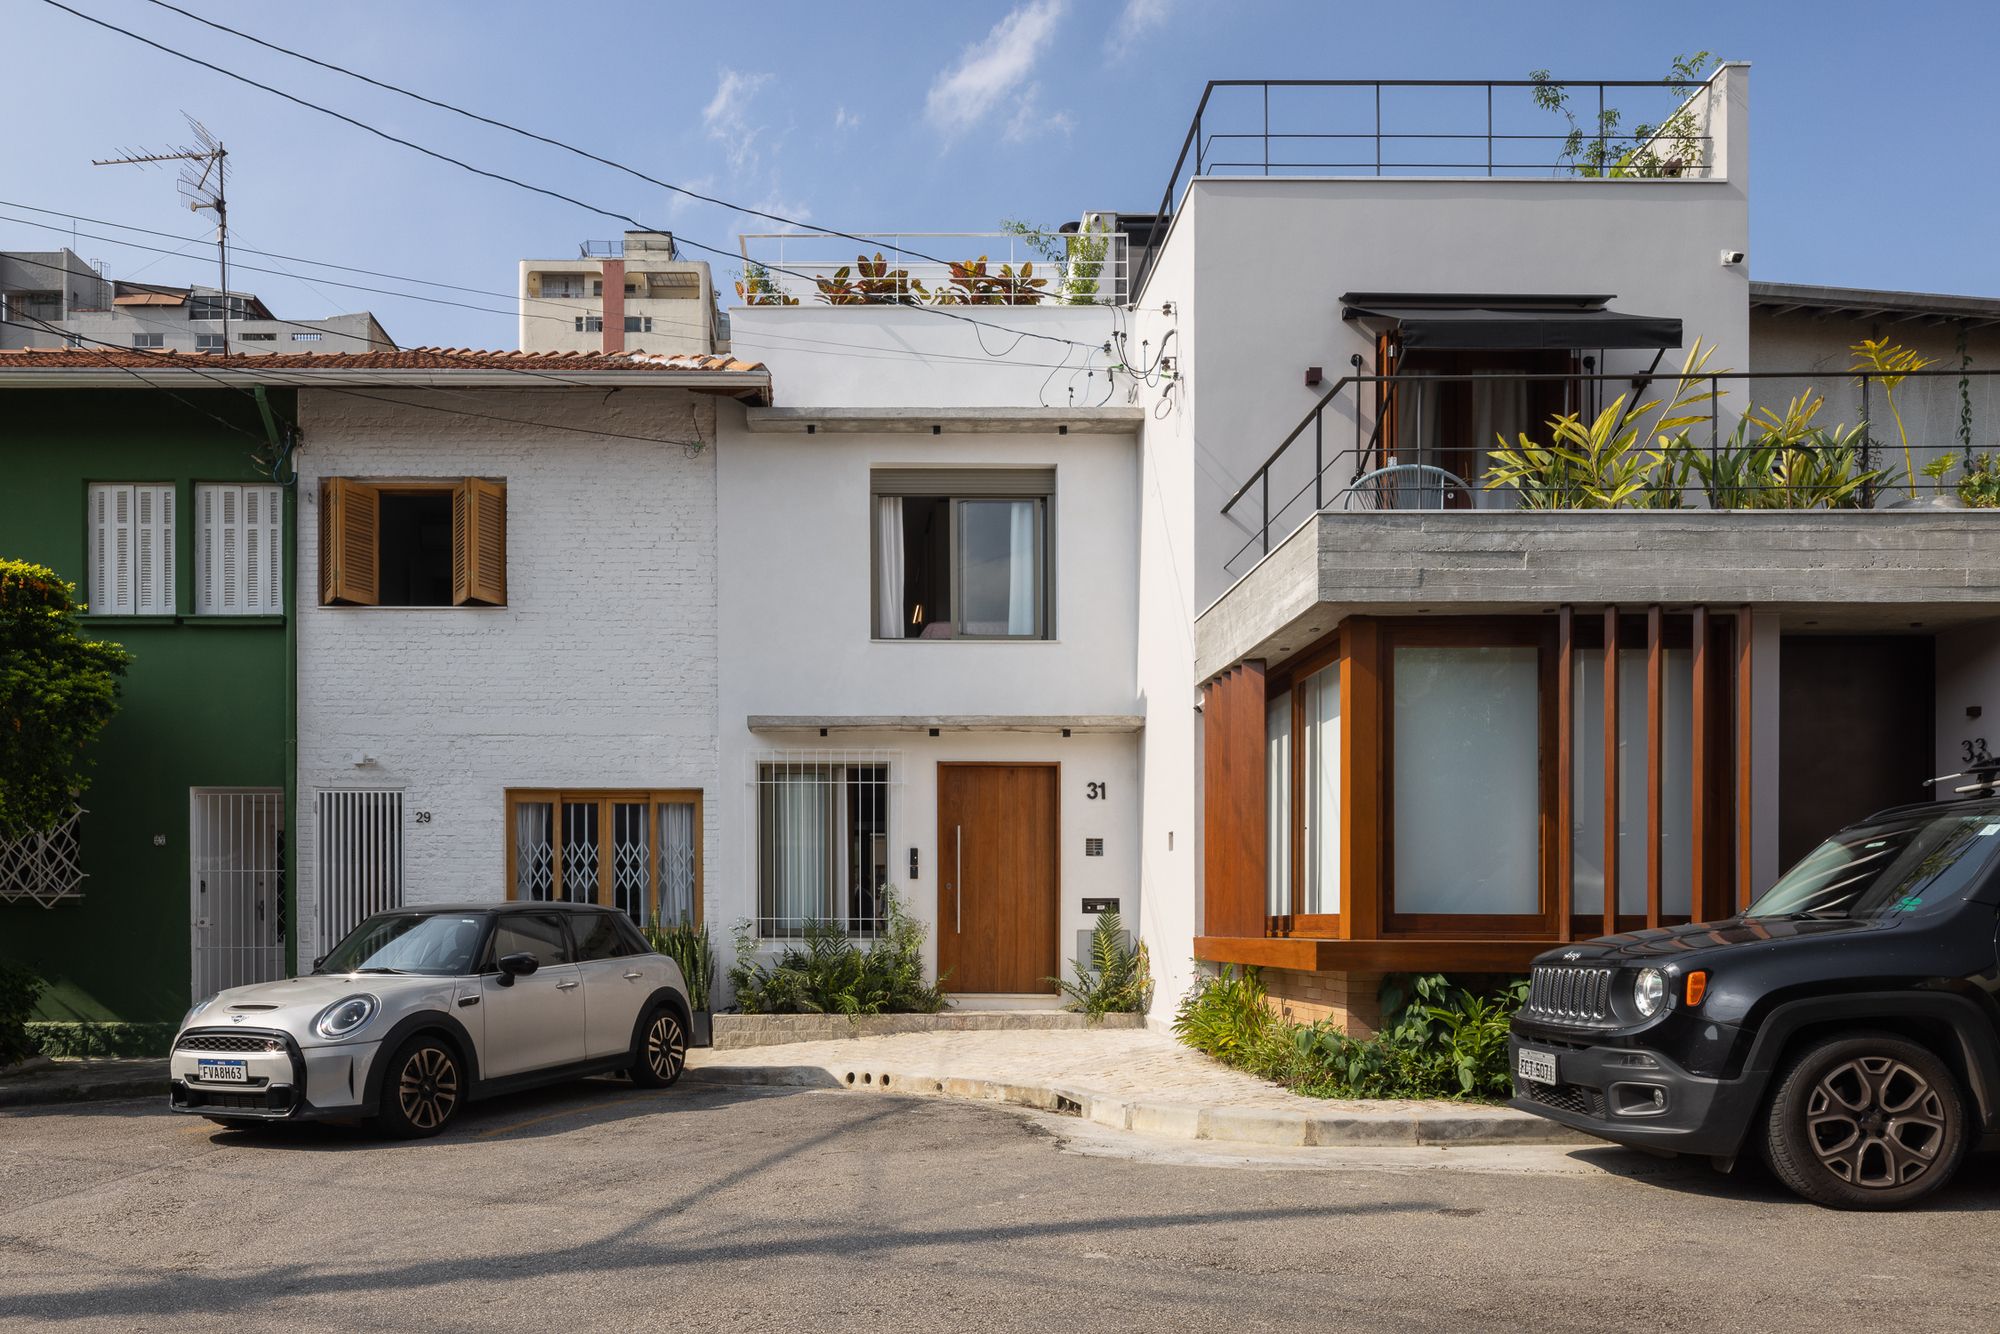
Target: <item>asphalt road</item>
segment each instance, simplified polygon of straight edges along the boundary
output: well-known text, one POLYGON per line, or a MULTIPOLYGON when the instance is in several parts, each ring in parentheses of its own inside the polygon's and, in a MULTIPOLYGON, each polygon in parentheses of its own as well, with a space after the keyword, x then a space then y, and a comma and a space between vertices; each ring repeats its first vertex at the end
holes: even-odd
POLYGON ((1735 1330, 2000 1327, 2000 1163, 1982 1162, 1927 1211, 1886 1217, 1831 1214, 1794 1201, 1767 1179, 1734 1180, 1609 1149, 1279 1151, 1253 1157, 1131 1137, 1065 1119, 958 1102, 850 1092, 681 1088, 653 1095, 598 1081, 478 1106, 442 1140, 388 1145, 337 1127, 234 1133, 142 1103, 0 1113, 0 1329, 226 1329, 1117 1330, 1735 1330))

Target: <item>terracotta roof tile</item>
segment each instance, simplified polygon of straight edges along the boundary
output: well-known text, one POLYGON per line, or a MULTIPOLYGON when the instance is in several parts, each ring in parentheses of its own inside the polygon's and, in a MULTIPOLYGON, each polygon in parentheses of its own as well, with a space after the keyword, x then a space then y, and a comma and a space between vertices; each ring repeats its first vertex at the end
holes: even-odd
POLYGON ((647 353, 539 353, 427 347, 362 353, 307 352, 248 355, 188 354, 156 350, 97 348, 34 349, 0 349, 0 371, 19 368, 48 369, 125 367, 135 369, 174 367, 192 369, 356 371, 385 370, 532 370, 546 367, 580 371, 629 371, 649 373, 701 372, 765 372, 763 364, 718 355, 647 353))

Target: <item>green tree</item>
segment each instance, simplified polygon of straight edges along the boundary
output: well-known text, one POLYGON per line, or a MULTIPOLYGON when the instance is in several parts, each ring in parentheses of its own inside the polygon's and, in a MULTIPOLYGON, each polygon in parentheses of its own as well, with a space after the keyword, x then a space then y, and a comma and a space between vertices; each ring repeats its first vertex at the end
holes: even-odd
POLYGON ((85 749, 118 709, 119 681, 131 659, 121 645, 85 639, 77 623, 76 588, 45 566, 0 558, 0 839, 47 830, 59 822, 88 783, 85 749))

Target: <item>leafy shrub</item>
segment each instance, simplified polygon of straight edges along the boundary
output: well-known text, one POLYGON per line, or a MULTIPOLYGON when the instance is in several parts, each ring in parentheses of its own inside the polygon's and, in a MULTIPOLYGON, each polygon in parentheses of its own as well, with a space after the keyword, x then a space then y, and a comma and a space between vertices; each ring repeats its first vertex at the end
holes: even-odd
POLYGON ((1144 945, 1128 946, 1118 912, 1108 911, 1101 914, 1091 939, 1090 961, 1074 960, 1075 981, 1051 978, 1069 1002, 1067 1008, 1084 1013, 1093 1022, 1110 1013, 1143 1013, 1150 1004, 1152 985, 1148 955, 1144 945))
POLYGON ((696 1012, 708 1011, 717 958, 706 926, 684 922, 668 927, 647 927, 644 931, 648 943, 657 951, 674 960, 679 967, 687 987, 690 1004, 696 1012))
POLYGON ((807 924, 798 943, 788 944, 770 965, 759 964, 749 922, 739 923, 736 933, 736 959, 728 974, 740 1007, 745 1013, 827 1013, 832 1014, 935 1013, 945 1005, 940 985, 925 981, 922 952, 925 927, 905 912, 895 894, 884 887, 885 931, 864 951, 839 924, 821 921, 807 924))
POLYGON ((1507 1059, 1508 1021, 1526 996, 1526 982, 1514 981, 1485 998, 1438 975, 1420 976, 1386 990, 1384 1008, 1396 1017, 1374 1038, 1356 1038, 1323 1021, 1305 1026, 1279 1017, 1266 1006, 1264 989, 1254 970, 1225 970, 1196 984, 1182 1000, 1173 1027, 1183 1042, 1218 1060, 1282 1084, 1304 1095, 1331 1098, 1445 1098, 1504 1099, 1512 1091, 1507 1059))
POLYGON ((1963 474, 1956 484, 1957 493, 1963 503, 1971 508, 2000 508, 2000 455, 1991 452, 1967 456, 1963 474))
POLYGON ((17 1064, 40 1053, 40 1048, 32 1041, 26 1023, 45 984, 39 977, 20 966, 0 961, 0 1069, 17 1064))
POLYGON ((49 1057, 99 1058, 166 1057, 177 1026, 172 1023, 110 1023, 63 1021, 34 1021, 27 1025, 29 1038, 49 1057))
POLYGON ((120 683, 131 657, 120 645, 85 639, 75 618, 82 607, 75 601, 75 588, 46 566, 0 558, 0 734, 8 738, 0 748, 0 838, 46 831, 68 815, 88 782, 87 744, 106 726, 117 709, 120 683))

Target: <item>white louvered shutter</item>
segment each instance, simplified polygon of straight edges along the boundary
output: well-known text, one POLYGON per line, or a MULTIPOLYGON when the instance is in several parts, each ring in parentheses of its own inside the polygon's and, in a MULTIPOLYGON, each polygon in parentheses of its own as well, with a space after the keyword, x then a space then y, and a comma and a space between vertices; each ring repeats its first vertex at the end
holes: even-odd
POLYGON ((90 540, 89 602, 92 613, 163 615, 174 613, 174 486, 168 485, 96 484, 89 491, 90 540))
POLYGON ((200 528, 198 536, 197 611, 205 615, 274 614, 282 610, 281 545, 281 488, 274 486, 217 485, 198 487, 197 511, 200 528))

